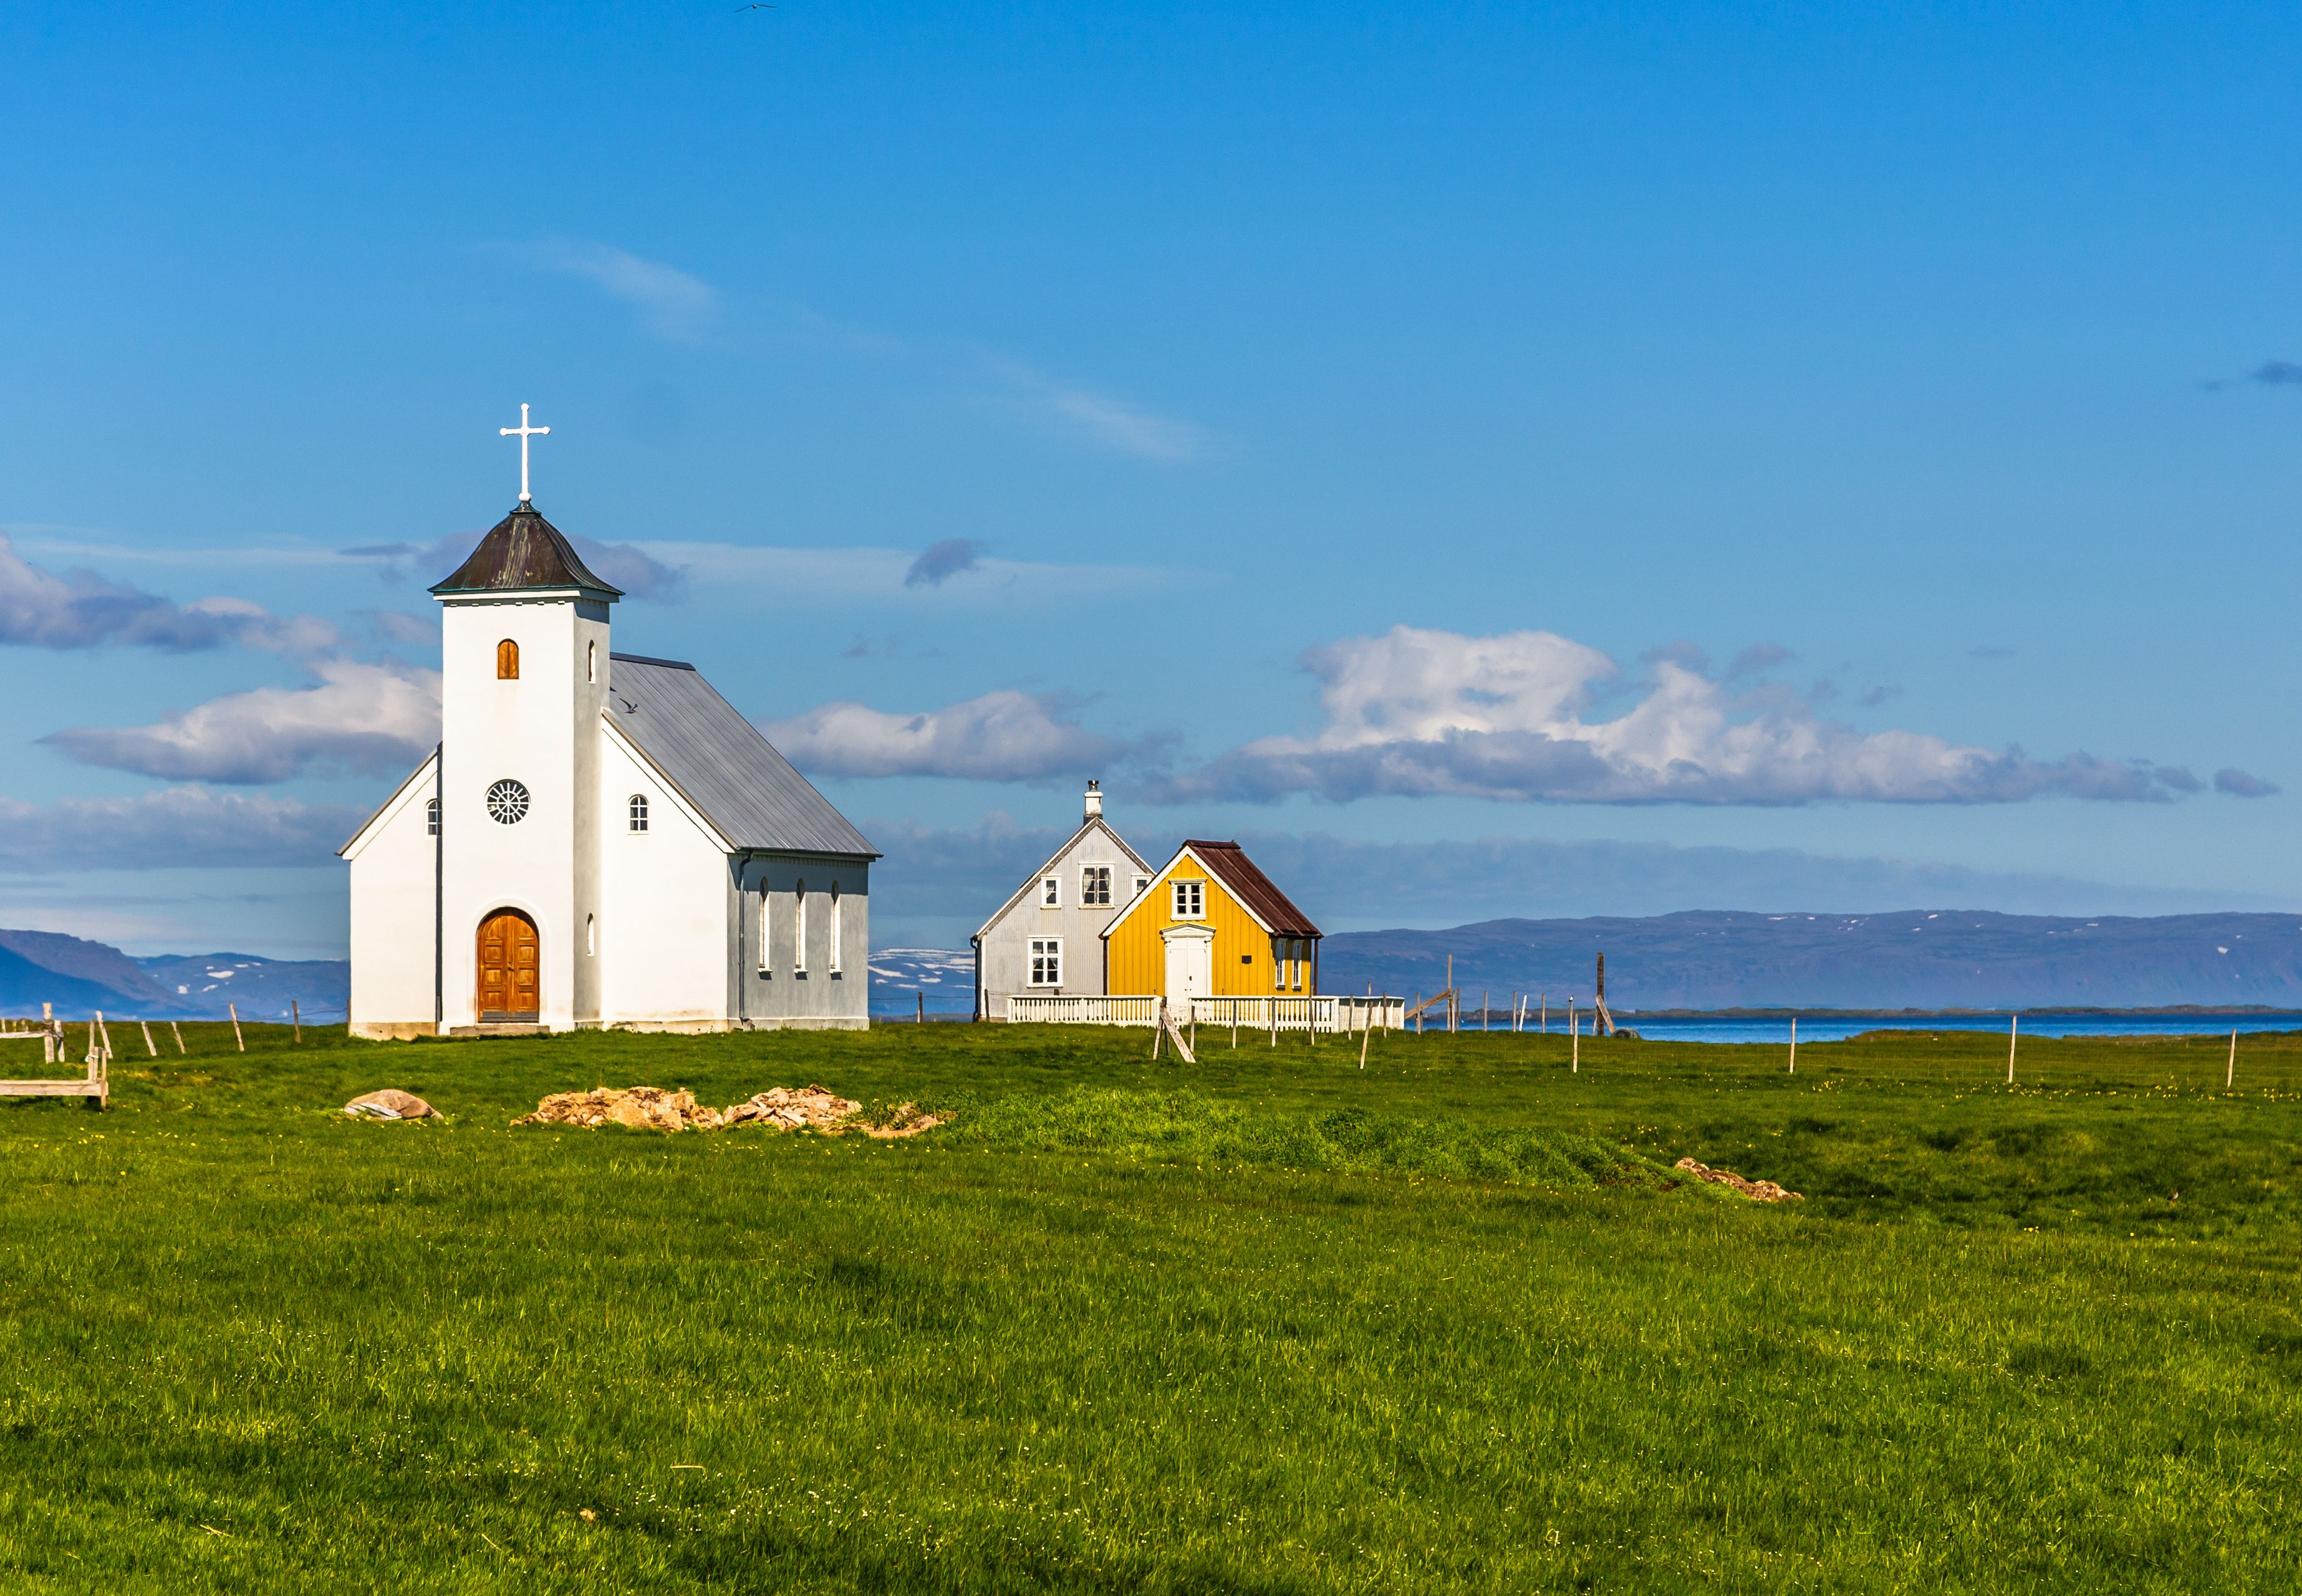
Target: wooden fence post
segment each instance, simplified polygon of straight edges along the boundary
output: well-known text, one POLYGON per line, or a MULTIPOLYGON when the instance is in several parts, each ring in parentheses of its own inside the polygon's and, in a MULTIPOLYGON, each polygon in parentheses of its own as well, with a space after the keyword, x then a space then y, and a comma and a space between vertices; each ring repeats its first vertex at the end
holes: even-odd
POLYGON ((298 1001, 291 996, 291 1022, 293 1026, 295 1044, 300 1046, 300 1012, 298 1001))
POLYGON ((2229 1054, 2226 1068, 2226 1090, 2231 1088, 2234 1082, 2235 1053, 2238 1033, 2235 1027, 2231 1033, 2229 1054))
POLYGON ((2010 1044, 2007 1073, 2007 1084, 2013 1085, 2015 1080, 2015 1060, 2016 1046, 2019 1036, 2019 1014, 2010 1015, 2010 1044))
POLYGON ((43 1003, 44 1063, 52 1065, 58 1062, 59 1044, 59 1032, 54 1018, 52 1003, 43 1003))
POLYGON ((169 1024, 181 1056, 186 1054, 186 1049, 179 1023, 172 1019, 169 1024))
POLYGON ((148 1020, 139 1021, 144 1039, 147 1045, 148 1055, 155 1058, 158 1056, 156 1046, 154 1040, 148 1020))
POLYGON ((1571 1050, 1571 1072, 1579 1073, 1579 1020, 1575 1014, 1570 999, 1570 1032, 1572 1037, 1571 1050))
POLYGON ((1795 1074, 1795 1058, 1797 1040, 1797 1021, 1794 1015, 1790 1021, 1789 1073, 1795 1074))
POLYGON ((245 1050, 244 1037, 236 1010, 236 1002, 228 1001, 228 1006, 239 1051, 244 1054, 245 1050))

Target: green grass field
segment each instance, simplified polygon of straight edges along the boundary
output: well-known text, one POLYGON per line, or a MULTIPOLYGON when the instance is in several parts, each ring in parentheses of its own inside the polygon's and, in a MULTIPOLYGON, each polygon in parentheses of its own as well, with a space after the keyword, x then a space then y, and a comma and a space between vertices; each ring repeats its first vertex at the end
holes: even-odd
POLYGON ((1364 1071, 1351 1046, 1202 1041, 1197 1066, 1150 1063, 1146 1033, 898 1024, 861 1035, 353 1045, 338 1034, 188 1029, 191 1056, 149 1061, 124 1029, 109 1113, 60 1102, 0 1102, 0 1590, 537 1592, 2281 1591, 2302 1570, 2302 1038, 2247 1038, 2227 1092, 2222 1041, 2024 1041, 2021 1086, 2006 1088, 2003 1037, 1910 1036, 1783 1049, 1586 1042, 1571 1074, 1563 1037, 1380 1037, 1364 1071), (811 1079, 864 1101, 951 1108, 955 1122, 917 1140, 510 1128, 544 1093, 607 1083, 687 1086, 715 1105, 811 1079), (1680 1155, 1790 1185, 1805 1202, 1761 1206, 1670 1177, 1680 1155), (421 1092, 451 1117, 445 1125, 351 1123, 336 1107, 382 1085, 421 1092))

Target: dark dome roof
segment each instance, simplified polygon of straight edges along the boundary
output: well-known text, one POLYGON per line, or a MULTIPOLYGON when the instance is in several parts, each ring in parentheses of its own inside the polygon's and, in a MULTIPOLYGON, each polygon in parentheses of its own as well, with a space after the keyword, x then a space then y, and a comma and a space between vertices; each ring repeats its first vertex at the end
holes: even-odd
POLYGON ((624 594, 589 570, 566 537, 530 505, 524 503, 484 535, 471 555, 456 572, 428 591, 436 595, 485 592, 576 589, 611 601, 624 594))

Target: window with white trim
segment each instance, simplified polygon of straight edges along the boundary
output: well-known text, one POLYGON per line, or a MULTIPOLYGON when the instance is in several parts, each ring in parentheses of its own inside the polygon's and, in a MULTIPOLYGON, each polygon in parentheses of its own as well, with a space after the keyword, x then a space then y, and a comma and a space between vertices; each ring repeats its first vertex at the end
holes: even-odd
POLYGON ((426 835, 432 836, 440 836, 441 802, 436 796, 427 801, 425 808, 426 822, 426 835))
POLYGON ((587 682, 596 683, 598 678, 597 670, 597 643, 593 641, 587 643, 587 682))
POLYGON ((1060 878, 1054 875, 1044 877, 1040 885, 1041 894, 1040 905, 1044 907, 1060 907, 1060 878))
POLYGON ((795 974, 804 974, 807 969, 806 946, 807 907, 805 886, 803 880, 796 882, 794 895, 794 954, 793 968, 795 974))
POLYGON ((1133 878, 1132 895, 1139 897, 1149 886, 1151 880, 1150 876, 1138 875, 1133 878))
POLYGON ((1200 920, 1205 918, 1204 897, 1205 882, 1199 879, 1172 880, 1172 917, 1179 920, 1200 920))
POLYGON ((587 956, 595 956, 597 952, 596 916, 587 915, 585 923, 587 956))
POLYGON ((1108 906, 1111 903, 1111 867, 1105 865, 1087 865, 1082 868, 1080 903, 1084 906, 1108 906))
POLYGON ((836 976, 842 972, 842 903, 839 884, 835 880, 831 886, 829 897, 829 944, 827 965, 830 973, 836 976))
POLYGON ((757 939, 758 943, 757 967, 760 974, 767 975, 772 971, 771 942, 771 892, 763 874, 758 887, 757 939))
POLYGON ((1062 938, 1031 938, 1029 942, 1029 985, 1035 987, 1059 987, 1062 983, 1062 938))
POLYGON ((627 802, 628 829, 633 834, 646 834, 650 828, 650 802, 644 794, 634 794, 630 796, 627 802))

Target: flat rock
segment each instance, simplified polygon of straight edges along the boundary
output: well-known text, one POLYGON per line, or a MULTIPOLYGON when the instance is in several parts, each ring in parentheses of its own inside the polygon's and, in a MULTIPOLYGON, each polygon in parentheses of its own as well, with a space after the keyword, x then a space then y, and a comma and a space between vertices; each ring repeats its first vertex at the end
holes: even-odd
POLYGON ((424 1099, 397 1088, 386 1088, 357 1097, 345 1105, 343 1112, 355 1117, 385 1120, 399 1120, 440 1117, 435 1110, 424 1099))

